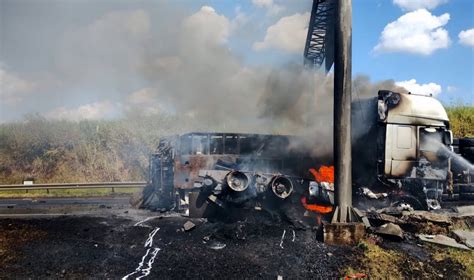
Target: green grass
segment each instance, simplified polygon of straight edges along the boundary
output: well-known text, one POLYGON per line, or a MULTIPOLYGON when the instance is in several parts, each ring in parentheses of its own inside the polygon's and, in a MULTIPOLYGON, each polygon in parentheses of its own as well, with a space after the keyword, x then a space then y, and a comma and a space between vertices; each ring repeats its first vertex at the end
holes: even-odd
POLYGON ((461 264, 466 268, 464 272, 464 276, 468 279, 474 279, 474 251, 470 250, 464 250, 453 248, 445 248, 441 249, 436 249, 436 251, 433 255, 434 259, 439 261, 447 259, 451 259, 461 264))
POLYGON ((452 106, 446 108, 450 121, 451 128, 455 137, 474 137, 474 106, 460 105, 456 106, 452 106))
POLYGON ((364 250, 364 254, 359 261, 360 266, 356 268, 352 267, 348 267, 342 270, 344 275, 353 275, 358 273, 362 273, 381 279, 403 279, 399 267, 403 260, 403 255, 400 253, 393 250, 387 250, 383 249, 377 245, 370 243, 372 242, 361 241, 358 246, 364 250))
POLYGON ((18 198, 41 197, 80 197, 101 196, 124 195, 129 195, 140 191, 140 188, 115 188, 113 192, 111 188, 91 189, 87 189, 70 189, 52 190, 46 191, 48 190, 30 190, 27 192, 23 190, 13 191, 0 191, 0 198, 18 198))

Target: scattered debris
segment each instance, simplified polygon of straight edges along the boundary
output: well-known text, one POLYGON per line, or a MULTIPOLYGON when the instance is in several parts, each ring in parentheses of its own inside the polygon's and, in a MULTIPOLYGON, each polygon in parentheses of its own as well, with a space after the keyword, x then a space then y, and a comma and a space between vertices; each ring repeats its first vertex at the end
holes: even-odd
POLYGON ((403 238, 403 230, 397 224, 391 223, 386 223, 381 226, 374 229, 374 232, 381 235, 389 237, 393 237, 399 240, 402 240, 403 238))
POLYGON ((365 227, 367 228, 371 227, 371 225, 368 218, 367 217, 365 213, 354 207, 353 209, 355 213, 358 217, 364 224, 365 227))
POLYGON ((465 230, 454 230, 452 232, 458 241, 459 241, 471 248, 474 248, 474 232, 465 230))
POLYGON ((469 250, 471 250, 466 246, 457 242, 455 239, 448 237, 444 235, 427 235, 421 234, 417 236, 419 237, 419 239, 425 242, 427 242, 445 246, 462 249, 469 250))
POLYGON ((365 187, 362 188, 362 193, 369 198, 374 199, 384 198, 388 196, 388 194, 386 193, 375 193, 373 192, 369 189, 365 187))
POLYGON ((388 223, 401 224, 405 224, 406 222, 394 216, 382 213, 374 212, 376 211, 371 211, 366 214, 369 220, 370 220, 377 224, 384 223, 388 223))
POLYGON ((395 207, 389 206, 391 207, 387 207, 379 209, 371 208, 371 212, 378 212, 376 213, 391 215, 396 216, 400 216, 402 213, 402 211, 414 211, 412 208, 408 207, 399 206, 395 207))
POLYGON ((209 248, 214 250, 218 250, 222 249, 226 247, 226 244, 218 241, 213 241, 209 246, 209 248))
POLYGON ((474 205, 470 205, 468 206, 459 206, 453 207, 453 210, 460 215, 457 215, 461 217, 470 216, 474 216, 474 205))
POLYGON ((189 221, 187 221, 183 226, 184 231, 189 231, 195 228, 196 226, 193 222, 189 221))
POLYGON ((411 212, 403 212, 402 215, 403 215, 401 219, 407 222, 426 222, 426 221, 438 224, 447 225, 451 225, 452 223, 451 219, 449 216, 426 211, 413 211, 411 212))

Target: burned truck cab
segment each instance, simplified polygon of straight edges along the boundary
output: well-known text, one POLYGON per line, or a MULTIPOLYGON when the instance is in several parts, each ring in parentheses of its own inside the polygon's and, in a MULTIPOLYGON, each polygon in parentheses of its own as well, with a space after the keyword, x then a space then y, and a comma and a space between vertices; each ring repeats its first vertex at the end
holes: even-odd
POLYGON ((450 152, 453 139, 452 133, 449 129, 449 121, 446 111, 439 101, 429 96, 398 93, 390 91, 379 91, 377 101, 378 125, 379 129, 377 151, 377 174, 380 181, 392 186, 394 191, 401 194, 400 203, 404 203, 416 208, 439 209, 442 193, 451 187, 450 182, 450 152))

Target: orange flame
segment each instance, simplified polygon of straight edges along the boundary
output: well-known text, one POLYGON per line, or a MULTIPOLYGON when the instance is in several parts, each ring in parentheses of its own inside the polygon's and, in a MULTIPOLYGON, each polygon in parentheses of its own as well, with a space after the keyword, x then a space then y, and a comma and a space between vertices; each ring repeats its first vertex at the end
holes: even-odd
POLYGON ((323 182, 334 183, 334 166, 321 166, 319 169, 319 171, 316 171, 316 169, 312 168, 309 169, 310 172, 314 177, 317 182, 323 182))
POLYGON ((308 204, 305 196, 302 196, 301 198, 301 202, 305 209, 323 214, 325 214, 329 213, 333 211, 333 207, 332 206, 328 206, 313 204, 308 204))

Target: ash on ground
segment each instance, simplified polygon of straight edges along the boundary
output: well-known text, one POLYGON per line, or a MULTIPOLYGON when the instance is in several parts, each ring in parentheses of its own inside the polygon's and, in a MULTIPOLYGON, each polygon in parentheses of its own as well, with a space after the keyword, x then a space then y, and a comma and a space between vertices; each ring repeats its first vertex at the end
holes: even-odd
MULTIPOLYGON (((410 224, 428 224, 440 234, 449 234, 442 229, 448 230, 454 226, 467 228, 473 224, 462 220, 450 220, 450 224, 433 221, 423 222, 415 215, 408 218, 394 217, 401 221, 403 233, 401 241, 386 235, 369 234, 357 247, 330 246, 318 240, 318 230, 296 226, 285 221, 253 215, 248 215, 233 223, 225 223, 185 217, 175 214, 164 215, 156 213, 137 217, 124 211, 120 215, 115 214, 96 216, 68 216, 49 218, 0 219, 0 274, 4 279, 39 278, 55 278, 62 277, 70 279, 99 278, 122 278, 128 275, 128 280, 140 277, 166 279, 220 279, 224 277, 231 279, 263 279, 332 278, 350 276, 358 277, 425 278, 459 278, 472 276, 474 258, 471 250, 453 249, 421 241, 412 233, 410 224)), ((380 217, 369 216, 370 219, 382 221, 380 217)), ((430 227, 424 227, 425 233, 430 233, 430 227)))

